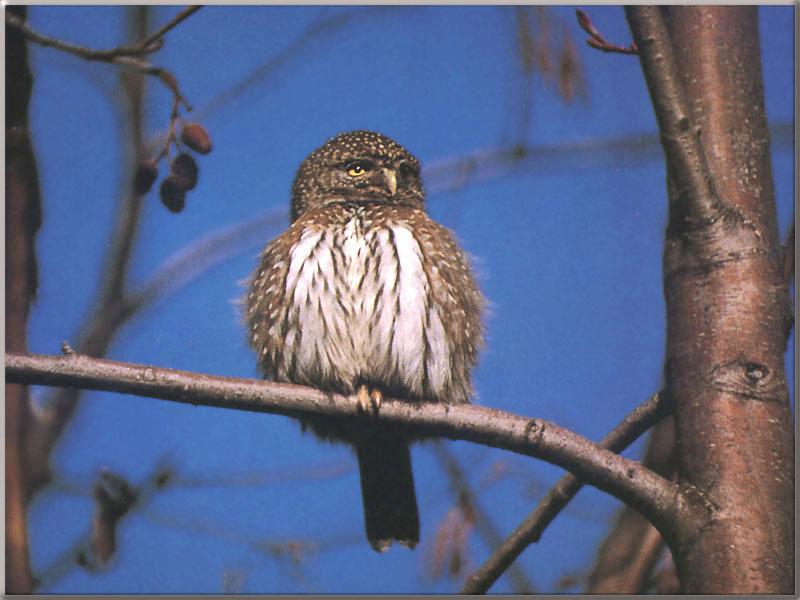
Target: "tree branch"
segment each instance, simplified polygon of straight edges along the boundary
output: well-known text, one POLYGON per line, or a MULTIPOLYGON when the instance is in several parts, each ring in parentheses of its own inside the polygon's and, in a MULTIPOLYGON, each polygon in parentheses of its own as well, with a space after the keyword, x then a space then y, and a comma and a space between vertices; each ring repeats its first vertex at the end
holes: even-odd
MULTIPOLYGON (((545 529, 566 506, 582 487, 583 483, 570 473, 561 478, 542 499, 539 504, 483 565, 466 579, 461 594, 485 594, 507 568, 513 563, 531 543, 538 542, 545 529)), ((615 429, 602 439, 599 446, 613 452, 621 452, 655 424, 669 414, 671 406, 663 394, 657 393, 625 417, 615 429)))
MULTIPOLYGON (((10 351, 25 352, 27 347, 27 329, 30 307, 35 298, 38 285, 35 238, 41 223, 40 192, 36 160, 29 133, 29 108, 33 79, 29 64, 28 47, 22 35, 6 26, 6 47, 5 63, 7 74, 5 82, 6 111, 5 202, 6 235, 5 240, 5 348, 10 351)), ((29 391, 26 386, 6 385, 5 390, 5 467, 6 471, 5 504, 5 558, 6 592, 13 594, 31 593, 33 584, 30 565, 26 502, 31 482, 25 469, 26 451, 25 444, 30 428, 29 391)), ((27 10, 23 5, 6 8, 7 16, 14 11, 23 19, 27 10)))
MULTIPOLYGON (((624 505, 618 512, 614 522, 599 549, 587 582, 586 594, 634 594, 645 593, 655 564, 663 548, 663 540, 651 524, 637 513, 624 505)), ((642 464, 659 474, 672 480, 676 474, 674 418, 665 418, 652 430, 642 464)))
POLYGON ((50 47, 73 55, 88 61, 103 62, 130 68, 142 74, 154 76, 160 80, 189 111, 191 106, 181 93, 174 76, 165 69, 152 65, 142 58, 160 49, 164 43, 161 37, 203 6, 190 6, 182 11, 172 20, 151 35, 132 45, 121 46, 108 50, 96 50, 67 42, 34 31, 26 21, 7 11, 5 13, 6 23, 15 28, 29 40, 43 47, 50 47))
MULTIPOLYGON (((485 407, 434 403, 415 403, 387 400, 381 407, 380 417, 372 422, 377 428, 388 427, 417 435, 436 436, 465 440, 541 459, 571 471, 583 480, 635 507, 658 526, 667 540, 675 528, 696 527, 706 519, 709 506, 700 493, 690 486, 680 487, 636 463, 598 446, 581 436, 545 420, 528 418, 485 407)), ((190 404, 284 415, 292 417, 324 417, 333 420, 351 420, 357 417, 355 399, 302 386, 240 378, 222 377, 97 359, 75 354, 59 357, 40 355, 7 354, 6 359, 6 380, 12 382, 111 391, 190 404)))
POLYGON ((713 182, 700 139, 700 130, 692 121, 668 34, 661 15, 660 8, 656 6, 627 6, 625 10, 640 57, 643 70, 653 104, 670 173, 675 177, 683 207, 682 215, 688 228, 700 227, 721 217, 722 207, 713 182))
POLYGON ((5 15, 6 23, 12 26, 22 33, 27 39, 41 46, 57 49, 90 61, 116 63, 118 59, 123 57, 142 56, 152 53, 160 49, 163 44, 163 36, 187 18, 199 10, 203 6, 189 6, 180 12, 171 20, 156 31, 139 42, 129 45, 123 45, 107 50, 97 50, 74 44, 36 32, 27 23, 24 19, 7 11, 5 15))

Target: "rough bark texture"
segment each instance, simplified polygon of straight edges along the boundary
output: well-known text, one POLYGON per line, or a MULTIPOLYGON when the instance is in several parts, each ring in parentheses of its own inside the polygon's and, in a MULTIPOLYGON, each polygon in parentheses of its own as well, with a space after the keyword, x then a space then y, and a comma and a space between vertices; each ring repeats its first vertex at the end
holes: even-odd
MULTIPOLYGON (((683 536, 672 548, 683 590, 688 593, 723 594, 793 593, 794 587, 794 443, 785 372, 783 364, 791 309, 779 250, 761 72, 757 9, 753 7, 662 7, 689 118, 678 122, 687 131, 698 125, 702 168, 710 176, 711 196, 694 197, 691 178, 702 174, 679 172, 686 155, 675 157, 673 140, 659 117, 670 174, 670 213, 664 259, 667 332, 666 385, 675 403, 678 466, 681 483, 689 482, 706 493, 716 507, 708 524, 690 536, 683 536)), ((657 45, 658 33, 653 29, 636 39, 648 77, 647 51, 657 45)), ((635 37, 649 9, 627 9, 635 37)), ((658 114, 659 108, 652 79, 647 79, 658 114)), ((649 58, 657 63, 665 54, 658 49, 649 58)))
MULTIPOLYGON (((26 351, 26 327, 29 309, 36 292, 37 282, 34 242, 34 236, 40 224, 40 204, 37 171, 28 131, 28 107, 32 84, 25 39, 15 30, 6 26, 6 213, 6 288, 5 292, 6 312, 6 351, 26 351)), ((25 507, 27 492, 24 464, 24 439, 28 417, 28 388, 24 385, 7 384, 5 391, 6 447, 6 592, 15 594, 32 592, 32 579, 29 561, 26 513, 25 507)), ((25 19, 26 8, 19 6, 6 9, 25 19)))

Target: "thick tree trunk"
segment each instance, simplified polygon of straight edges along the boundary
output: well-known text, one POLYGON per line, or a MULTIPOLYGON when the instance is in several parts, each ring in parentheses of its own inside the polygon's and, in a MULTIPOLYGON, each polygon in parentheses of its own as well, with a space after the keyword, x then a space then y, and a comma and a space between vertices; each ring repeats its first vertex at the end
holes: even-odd
POLYGON ((681 482, 694 484, 715 505, 710 523, 672 549, 683 588, 686 593, 723 594, 794 593, 794 442, 784 362, 791 309, 787 288, 782 276, 761 71, 757 7, 687 6, 662 8, 692 125, 699 127, 700 143, 717 201, 710 218, 697 219, 686 206, 694 201, 678 183, 677 164, 670 164, 670 215, 664 259, 667 324, 666 385, 675 403, 678 466, 681 482))

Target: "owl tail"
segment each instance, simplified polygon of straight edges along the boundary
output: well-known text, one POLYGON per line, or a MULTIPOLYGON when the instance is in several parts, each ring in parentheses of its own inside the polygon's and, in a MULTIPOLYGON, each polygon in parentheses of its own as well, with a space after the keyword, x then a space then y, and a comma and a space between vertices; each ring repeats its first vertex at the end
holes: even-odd
POLYGON ((357 447, 367 538, 373 548, 378 552, 384 552, 395 541, 409 548, 413 549, 419 540, 419 519, 408 443, 404 440, 390 439, 373 439, 368 443, 360 443, 357 447))

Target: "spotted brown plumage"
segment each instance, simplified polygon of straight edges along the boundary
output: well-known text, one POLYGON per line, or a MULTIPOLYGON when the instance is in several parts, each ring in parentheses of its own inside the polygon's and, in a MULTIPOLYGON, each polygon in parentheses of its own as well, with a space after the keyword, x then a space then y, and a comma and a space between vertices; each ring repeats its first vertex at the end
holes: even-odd
MULTIPOLYGON (((259 365, 266 377, 347 394, 357 393, 361 407, 378 412, 382 395, 409 401, 467 403, 472 393, 470 375, 482 343, 481 315, 484 303, 467 259, 450 232, 426 216, 417 160, 395 141, 376 133, 359 131, 339 135, 309 155, 298 170, 292 190, 292 225, 266 246, 246 297, 246 314, 251 344, 257 352, 259 365)), ((395 540, 412 548, 419 540, 419 525, 407 437, 379 425, 378 417, 338 422, 311 419, 304 422, 320 437, 349 442, 357 448, 368 538, 373 547, 381 552, 395 540)))

